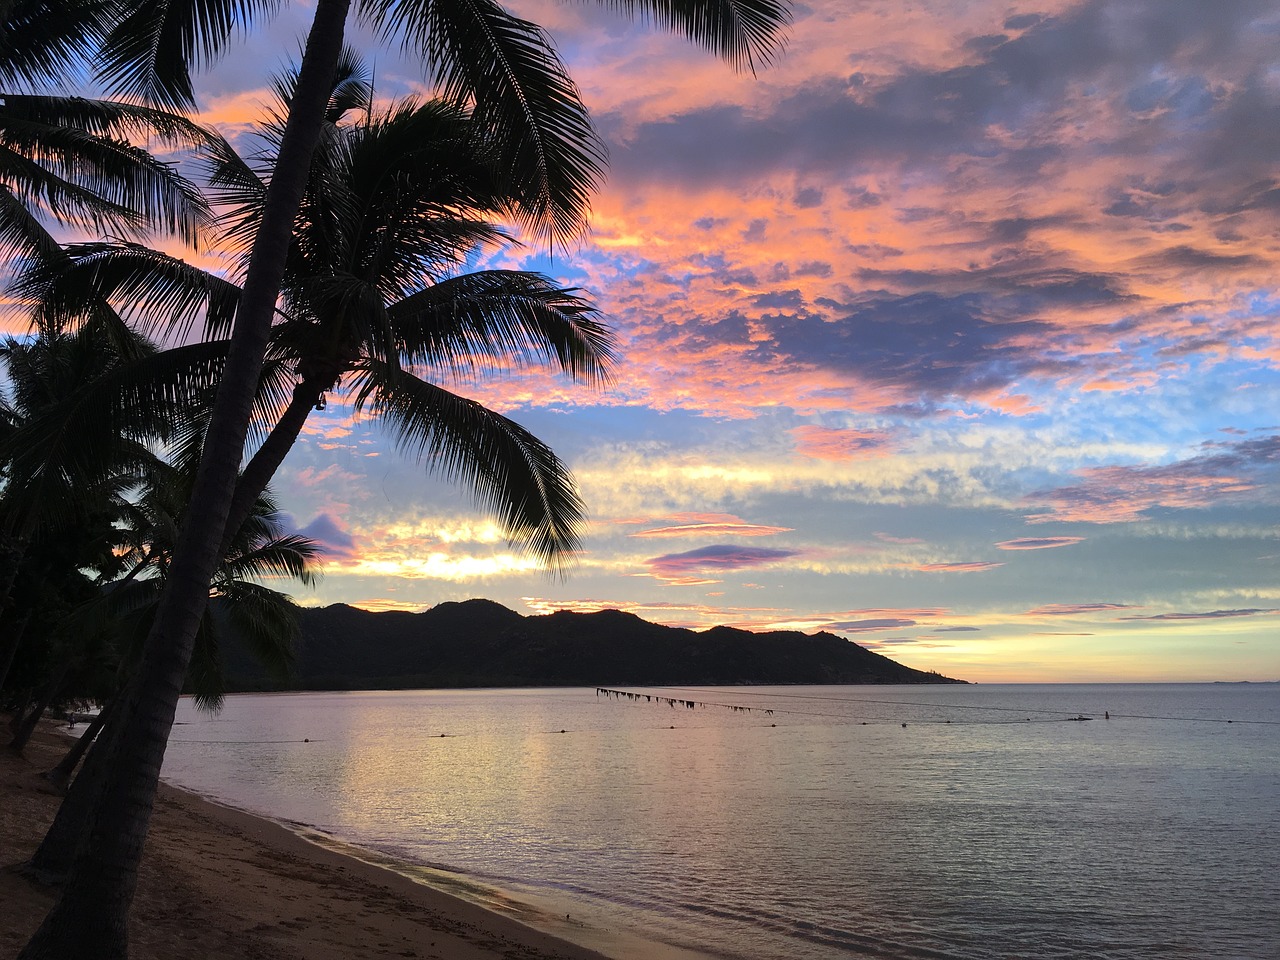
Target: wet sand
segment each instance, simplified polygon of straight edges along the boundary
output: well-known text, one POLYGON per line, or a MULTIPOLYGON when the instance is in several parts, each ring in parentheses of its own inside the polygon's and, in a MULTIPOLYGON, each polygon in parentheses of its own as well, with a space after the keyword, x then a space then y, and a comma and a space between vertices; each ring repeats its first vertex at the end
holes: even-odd
MULTIPOLYGON (((308 841, 282 825, 221 806, 162 783, 131 917, 130 954, 136 960, 194 960, 216 956, 223 960, 346 960, 350 958, 437 958, 441 960, 603 960, 606 956, 385 869, 308 841)), ((39 774, 54 765, 70 741, 50 730, 40 730, 22 758, 0 749, 0 958, 14 958, 53 903, 53 893, 24 879, 11 868, 30 855, 56 811, 59 796, 39 774)), ((610 956, 642 956, 619 941, 610 956)))

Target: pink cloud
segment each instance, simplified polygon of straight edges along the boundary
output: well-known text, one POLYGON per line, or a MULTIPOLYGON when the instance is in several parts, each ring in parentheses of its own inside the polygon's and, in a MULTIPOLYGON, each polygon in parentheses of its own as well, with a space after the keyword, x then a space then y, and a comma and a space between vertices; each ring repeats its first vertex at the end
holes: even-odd
POLYGON ((614 525, 642 525, 654 523, 670 524, 727 523, 738 523, 745 522, 735 515, 723 513, 683 512, 668 515, 632 517, 621 518, 613 520, 614 525))
POLYGON ((1028 516, 1029 523, 1062 520, 1102 523, 1132 522, 1140 519, 1147 510, 1158 507, 1182 509, 1206 508, 1223 501, 1235 500, 1263 486, 1259 471, 1280 461, 1280 435, 1251 440, 1204 444, 1205 454, 1160 466, 1114 466, 1094 468, 1082 472, 1080 484, 1038 492, 1027 499, 1047 507, 1045 512, 1028 516))
POLYGON ((702 519, 655 528, 630 534, 633 538, 670 538, 735 536, 752 537, 769 536, 792 531, 792 528, 749 523, 738 518, 727 515, 713 519, 702 519))
POLYGON ((886 533, 877 532, 873 535, 878 539, 884 542, 903 545, 911 545, 922 544, 926 542, 924 539, 911 537, 899 537, 890 535, 886 533))
POLYGON ((1005 550, 1032 550, 1047 549, 1073 545, 1087 539, 1082 537, 1053 537, 1049 538, 1020 538, 1012 540, 999 542, 994 545, 998 548, 1005 550))
POLYGON ((890 435, 884 431, 870 431, 828 428, 814 425, 805 425, 794 428, 791 432, 795 442, 796 450, 799 454, 815 459, 834 461, 845 461, 857 459, 868 459, 887 456, 891 452, 893 444, 890 435))
POLYGON ((844 633, 856 633, 881 630, 900 629, 917 625, 917 621, 912 619, 890 618, 880 618, 878 619, 852 620, 832 623, 827 625, 824 629, 844 633))
POLYGON ((908 569, 924 572, 961 573, 984 572, 1004 565, 1003 562, 990 562, 976 561, 974 562, 944 562, 900 565, 908 569))
POLYGON ((682 553, 665 555, 645 561, 653 577, 670 583, 687 584, 718 582, 698 579, 701 575, 729 572, 742 569, 752 569, 775 564, 799 555, 801 551, 729 545, 713 545, 682 553))
POLYGON ((404 601, 385 598, 371 598, 361 600, 347 601, 348 605, 371 612, 403 612, 416 613, 421 612, 428 608, 430 604, 404 601))
POLYGON ((353 484, 362 481, 362 477, 348 471, 344 471, 340 465, 335 462, 323 468, 307 467, 291 472, 288 483, 298 486, 313 488, 339 486, 349 483, 353 484))

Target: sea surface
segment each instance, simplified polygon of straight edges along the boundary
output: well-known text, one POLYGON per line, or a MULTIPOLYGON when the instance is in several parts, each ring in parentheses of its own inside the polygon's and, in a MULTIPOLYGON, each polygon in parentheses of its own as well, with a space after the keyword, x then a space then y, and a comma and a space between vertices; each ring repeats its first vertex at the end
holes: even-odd
POLYGON ((604 697, 591 688, 239 695, 210 717, 183 700, 164 766, 165 779, 231 805, 275 818, 333 846, 352 845, 381 862, 534 920, 565 915, 590 944, 592 932, 629 935, 734 960, 830 960, 853 957, 1168 960, 1277 960, 1280 948, 1280 684, 1044 685, 624 688, 640 698, 604 697))

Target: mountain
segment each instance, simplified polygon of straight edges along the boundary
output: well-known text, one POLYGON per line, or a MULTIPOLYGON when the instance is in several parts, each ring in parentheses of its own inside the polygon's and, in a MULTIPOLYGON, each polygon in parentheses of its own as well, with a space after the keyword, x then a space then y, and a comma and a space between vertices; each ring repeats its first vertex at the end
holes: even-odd
MULTIPOLYGON (((587 614, 563 611, 541 616, 523 616, 490 600, 442 603, 422 613, 370 612, 341 604, 301 610, 302 631, 291 689, 389 689, 436 687, 783 684, 924 683, 964 682, 912 669, 827 632, 806 635, 795 631, 752 632, 723 626, 700 632, 655 624, 615 609, 587 614)), ((233 643, 224 663, 233 690, 279 689, 233 643)))

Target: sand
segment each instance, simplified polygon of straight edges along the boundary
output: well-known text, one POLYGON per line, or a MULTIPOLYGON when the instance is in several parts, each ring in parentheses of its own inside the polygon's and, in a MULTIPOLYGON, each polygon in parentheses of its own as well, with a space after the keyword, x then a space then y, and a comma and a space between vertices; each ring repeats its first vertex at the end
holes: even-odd
MULTIPOLYGON (((217 957, 221 960, 433 958, 448 960, 602 960, 605 956, 390 871, 307 841, 282 825, 221 806, 162 783, 131 916, 130 953, 135 960, 180 960, 217 957)), ((0 749, 0 958, 14 958, 52 904, 54 893, 25 880, 11 868, 30 855, 54 815, 59 797, 39 774, 53 766, 70 741, 46 728, 38 732, 22 758, 0 749)), ((621 945, 611 956, 637 956, 621 945)))

